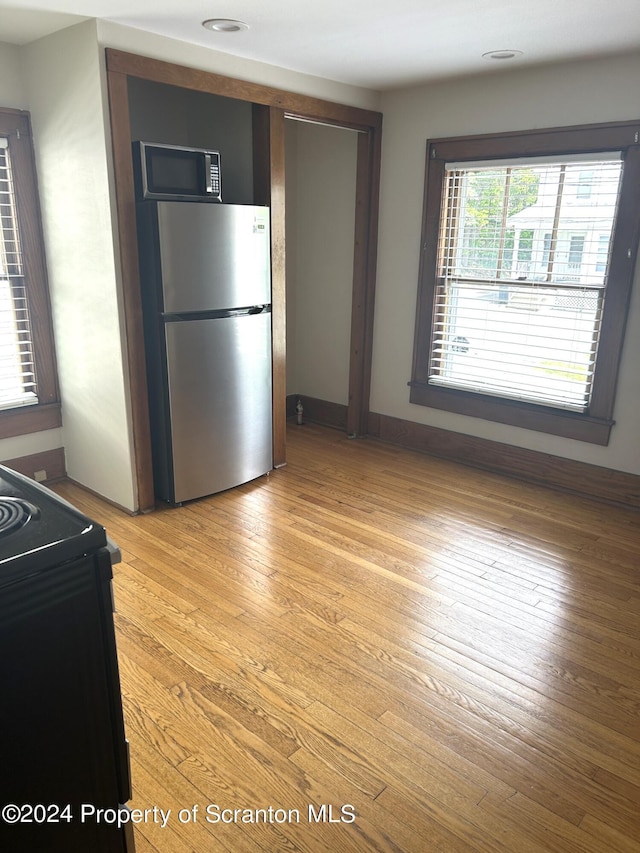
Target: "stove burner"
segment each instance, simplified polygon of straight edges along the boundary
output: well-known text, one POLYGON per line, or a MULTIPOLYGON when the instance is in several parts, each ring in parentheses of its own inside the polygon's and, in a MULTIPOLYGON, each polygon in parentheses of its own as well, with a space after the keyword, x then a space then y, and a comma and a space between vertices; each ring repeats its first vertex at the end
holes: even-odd
POLYGON ((37 513, 37 509, 27 502, 18 498, 5 497, 0 497, 0 537, 5 537, 15 532, 20 529, 37 513))

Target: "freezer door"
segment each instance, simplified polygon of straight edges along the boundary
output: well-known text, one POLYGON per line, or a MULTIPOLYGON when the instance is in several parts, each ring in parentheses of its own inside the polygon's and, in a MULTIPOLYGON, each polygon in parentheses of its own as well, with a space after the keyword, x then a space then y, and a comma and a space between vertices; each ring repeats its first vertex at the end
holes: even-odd
POLYGON ((157 202, 157 209, 164 313, 217 310, 271 303, 270 270, 269 211, 267 207, 199 203, 157 202))
POLYGON ((170 500, 177 503, 221 491, 251 480, 272 469, 271 316, 269 312, 223 318, 172 322, 165 325, 170 423, 174 488, 170 500))

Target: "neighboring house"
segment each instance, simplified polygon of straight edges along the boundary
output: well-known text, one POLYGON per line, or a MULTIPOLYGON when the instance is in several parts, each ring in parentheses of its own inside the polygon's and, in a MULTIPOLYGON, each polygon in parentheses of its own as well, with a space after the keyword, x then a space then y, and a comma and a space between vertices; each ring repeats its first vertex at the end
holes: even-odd
POLYGON ((620 162, 598 163, 591 164, 587 161, 566 168, 560 193, 561 172, 559 167, 538 167, 539 189, 536 203, 509 217, 508 222, 514 233, 514 248, 509 277, 566 284, 574 283, 601 286, 606 268, 611 230, 620 175, 620 162), (551 243, 556 216, 557 220, 555 246, 551 243))

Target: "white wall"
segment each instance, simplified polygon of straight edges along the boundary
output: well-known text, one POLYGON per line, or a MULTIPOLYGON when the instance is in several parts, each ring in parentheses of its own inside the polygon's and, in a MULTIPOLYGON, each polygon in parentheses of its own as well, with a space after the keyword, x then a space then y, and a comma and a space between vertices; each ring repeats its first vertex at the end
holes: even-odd
POLYGON ((296 393, 346 405, 348 397, 357 151, 357 133, 339 128, 292 121, 286 123, 287 300, 291 307, 288 311, 287 352, 287 393, 296 393))
POLYGON ((133 53, 264 85, 366 109, 379 110, 380 94, 372 90, 345 84, 230 55, 211 49, 182 42, 107 21, 97 21, 98 34, 101 45, 133 53))
POLYGON ((101 58, 94 22, 89 21, 56 33, 23 48, 24 78, 34 130, 61 390, 67 470, 69 476, 120 505, 133 509, 136 503, 124 367, 109 188, 106 133, 101 74, 101 58))
POLYGON ((22 78, 20 62, 20 47, 0 42, 0 106, 6 108, 25 109, 26 99, 22 78))
POLYGON ((497 73, 384 93, 381 100, 384 118, 379 257, 377 285, 371 411, 619 470, 640 473, 640 370, 640 273, 636 277, 624 348, 611 441, 606 448, 410 404, 407 383, 411 376, 426 146, 431 138, 640 118, 640 54, 623 57, 550 66, 527 70, 513 67, 497 73))

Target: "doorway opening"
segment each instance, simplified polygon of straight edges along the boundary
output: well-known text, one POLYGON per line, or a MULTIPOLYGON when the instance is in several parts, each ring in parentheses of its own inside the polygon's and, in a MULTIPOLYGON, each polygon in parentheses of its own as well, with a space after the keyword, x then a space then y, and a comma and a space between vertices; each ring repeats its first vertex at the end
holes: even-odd
POLYGON ((322 123, 288 119, 285 123, 286 292, 287 362, 287 412, 290 417, 298 401, 303 405, 305 419, 347 430, 349 390, 358 142, 358 130, 322 123))

